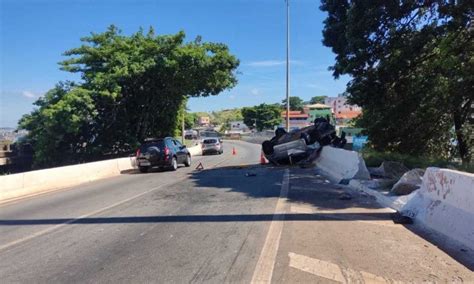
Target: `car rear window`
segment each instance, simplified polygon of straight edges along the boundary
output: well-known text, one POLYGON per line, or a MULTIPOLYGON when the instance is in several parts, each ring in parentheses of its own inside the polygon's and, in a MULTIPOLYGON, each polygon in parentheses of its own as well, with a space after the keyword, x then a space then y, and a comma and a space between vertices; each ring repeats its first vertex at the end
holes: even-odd
POLYGON ((206 139, 202 142, 205 144, 212 144, 217 143, 217 139, 206 139))
POLYGON ((160 149, 163 149, 164 147, 164 141, 162 140, 159 140, 155 141, 143 144, 142 146, 141 144, 140 151, 143 153, 147 152, 148 148, 152 147, 156 147, 160 149))

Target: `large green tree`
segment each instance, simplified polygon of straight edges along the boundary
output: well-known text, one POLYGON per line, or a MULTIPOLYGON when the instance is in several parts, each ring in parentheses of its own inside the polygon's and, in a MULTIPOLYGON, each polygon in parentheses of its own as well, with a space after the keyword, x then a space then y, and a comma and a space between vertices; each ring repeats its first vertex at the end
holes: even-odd
MULTIPOLYGON (((303 110, 304 104, 304 102, 300 97, 296 96, 290 96, 289 98, 289 102, 290 110, 293 111, 299 111, 303 110)), ((285 98, 283 101, 282 99, 282 106, 285 110, 287 102, 285 98)))
POLYGON ((323 0, 320 8, 328 13, 323 32, 325 46, 331 47, 336 56, 336 63, 332 68, 335 78, 346 73, 353 78, 349 83, 347 89, 351 102, 363 107, 363 114, 358 123, 368 131, 372 145, 379 150, 391 150, 414 154, 432 154, 448 157, 452 155, 453 145, 457 145, 456 151, 465 163, 469 163, 473 153, 472 126, 471 120, 474 86, 474 47, 472 23, 473 17, 473 1, 371 1, 323 0), (456 143, 452 142, 455 137, 456 143))
POLYGON ((61 144, 61 156, 77 161, 89 159, 106 154, 115 154, 126 152, 146 137, 172 135, 180 128, 181 119, 180 110, 188 97, 204 97, 218 94, 226 89, 232 88, 237 82, 235 71, 239 64, 238 59, 230 53, 226 45, 219 43, 203 42, 200 37, 190 42, 185 42, 185 35, 183 31, 173 35, 156 35, 151 27, 147 34, 141 30, 129 36, 124 35, 114 26, 110 26, 106 32, 92 34, 81 39, 84 45, 64 52, 70 58, 60 63, 62 70, 81 74, 82 82, 73 86, 58 86, 44 99, 37 101, 39 108, 21 120, 21 127, 30 130, 36 153, 35 161, 40 165, 53 165, 61 162, 65 159, 51 160, 46 154, 61 144))
POLYGON ((245 107, 241 110, 244 122, 248 126, 252 129, 256 128, 259 132, 265 129, 272 129, 276 126, 280 124, 281 120, 281 107, 277 104, 262 104, 252 107, 245 107))
POLYGON ((325 98, 326 100, 327 96, 315 96, 311 98, 309 102, 311 104, 324 104, 325 102, 325 98))

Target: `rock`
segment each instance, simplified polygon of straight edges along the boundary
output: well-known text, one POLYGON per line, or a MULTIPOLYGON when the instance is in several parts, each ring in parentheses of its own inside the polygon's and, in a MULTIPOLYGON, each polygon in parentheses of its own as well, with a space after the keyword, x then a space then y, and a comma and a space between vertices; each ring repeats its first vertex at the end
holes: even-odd
POLYGON ((374 178, 376 179, 372 179, 369 184, 368 182, 368 186, 370 189, 381 190, 388 190, 392 188, 393 186, 393 185, 398 181, 394 179, 378 178, 374 178))
POLYGON ((339 199, 342 200, 350 200, 352 199, 352 195, 348 193, 343 193, 339 195, 339 199))
POLYGON ((409 194, 420 187, 422 183, 422 178, 424 174, 424 170, 422 169, 414 169, 405 173, 396 184, 392 187, 391 191, 393 194, 400 195, 405 195, 409 194))
POLYGON ((391 161, 385 161, 377 168, 369 168, 369 173, 374 176, 387 178, 392 179, 400 179, 405 172, 409 171, 409 170, 406 166, 399 162, 391 161))

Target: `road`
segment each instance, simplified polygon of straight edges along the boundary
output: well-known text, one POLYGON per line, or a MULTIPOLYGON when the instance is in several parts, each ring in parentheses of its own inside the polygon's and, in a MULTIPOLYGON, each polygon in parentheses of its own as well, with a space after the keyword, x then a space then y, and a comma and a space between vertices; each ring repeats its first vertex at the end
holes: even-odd
POLYGON ((260 152, 258 145, 237 141, 228 141, 223 155, 195 157, 190 168, 180 168, 177 172, 125 173, 119 176, 0 205, 0 283, 148 283, 152 282, 169 283, 247 283, 251 282, 300 283, 314 282, 318 283, 357 282, 361 283, 418 282, 469 282, 474 280, 471 252, 443 250, 414 226, 394 224, 390 218, 391 209, 381 207, 369 196, 360 194, 340 185, 332 184, 312 169, 287 168, 258 165, 260 152), (203 172, 194 169, 200 161, 204 166, 203 172), (231 154, 232 146, 238 151, 236 155, 231 154))

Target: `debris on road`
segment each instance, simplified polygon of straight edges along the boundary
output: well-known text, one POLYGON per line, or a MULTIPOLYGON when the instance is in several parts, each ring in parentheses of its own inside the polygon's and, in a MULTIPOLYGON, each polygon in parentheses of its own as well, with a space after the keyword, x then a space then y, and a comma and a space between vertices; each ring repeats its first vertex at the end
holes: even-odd
POLYGON ((330 145, 337 147, 342 148, 346 145, 345 133, 343 132, 340 138, 336 134, 335 127, 329 123, 328 119, 322 118, 318 118, 314 120, 314 125, 288 132, 281 128, 276 129, 275 135, 271 140, 267 140, 262 143, 262 149, 265 156, 270 162, 276 165, 301 163, 305 166, 312 164, 319 154, 323 146, 330 145))
POLYGON ((425 171, 422 169, 413 169, 403 174, 403 175, 397 183, 392 187, 391 192, 392 193, 398 195, 407 195, 421 187, 422 182, 423 180, 423 176, 425 171))
POLYGON ((244 175, 247 177, 254 177, 258 175, 256 173, 248 172, 244 175))
POLYGON ((391 161, 385 161, 378 167, 369 167, 368 169, 371 176, 384 178, 395 179, 397 180, 401 178, 405 172, 409 171, 409 169, 403 164, 399 162, 391 161))

